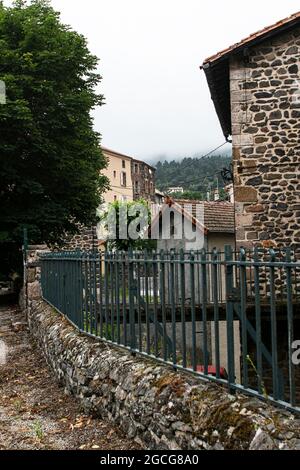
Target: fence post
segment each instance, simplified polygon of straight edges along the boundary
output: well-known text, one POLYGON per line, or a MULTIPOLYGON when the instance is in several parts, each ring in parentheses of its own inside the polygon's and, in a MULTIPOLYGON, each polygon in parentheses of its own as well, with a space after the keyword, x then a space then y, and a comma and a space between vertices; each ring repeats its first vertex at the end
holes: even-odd
POLYGON ((130 334, 130 347, 132 352, 135 351, 136 347, 135 327, 135 323, 134 300, 134 267, 133 252, 131 247, 128 252, 128 258, 129 280, 129 312, 130 334))
POLYGON ((273 398, 277 401, 281 393, 279 384, 278 367, 278 362, 277 339, 277 325, 276 302, 276 298, 275 275, 275 268, 273 263, 276 261, 276 257, 275 252, 272 248, 269 252, 270 260, 269 274, 270 276, 270 307, 271 329, 271 338, 272 360, 273 389, 273 398))
POLYGON ((233 323, 234 311, 232 295, 233 287, 233 253, 231 245, 225 245, 225 265, 226 287, 226 314, 227 336, 227 355, 228 377, 228 383, 230 392, 234 391, 234 387, 231 386, 235 384, 235 375, 234 352, 234 336, 233 323))
MULTIPOLYGON (((163 248, 160 252, 160 256, 159 260, 160 264, 160 294, 161 312, 162 318, 163 338, 162 350, 163 348, 163 357, 164 361, 168 361, 167 339, 166 320, 165 297, 165 267, 164 256, 164 252, 163 248)), ((170 293, 171 292, 168 292, 168 297, 170 293)))
POLYGON ((196 326, 195 303, 195 256, 194 251, 190 251, 189 261, 190 271, 190 278, 191 300, 191 310, 192 332, 192 366, 194 371, 198 370, 197 369, 197 365, 196 342, 196 326))
POLYGON ((203 248, 201 251, 201 277, 202 299, 202 313, 203 335, 203 351, 204 373, 206 375, 208 375, 208 367, 209 355, 208 351, 207 322, 207 265, 207 257, 206 250, 203 248))
POLYGON ((246 307, 247 309, 246 300, 247 279, 246 276, 246 264, 245 266, 246 258, 246 253, 244 248, 241 247, 239 257, 239 268, 240 294, 241 319, 241 323, 242 355, 242 362, 243 382, 243 386, 248 389, 248 346, 247 342, 248 338, 247 331, 247 320, 246 307))
POLYGON ((293 353, 292 345, 294 338, 294 329, 293 322, 294 324, 293 311, 293 303, 292 272, 291 267, 287 265, 291 262, 291 252, 290 248, 286 248, 286 253, 285 262, 287 263, 286 270, 287 301, 287 311, 288 333, 288 347, 289 369, 289 379, 290 401, 291 405, 295 407, 296 401, 295 378, 295 367, 293 363, 292 357, 293 353))
POLYGON ((180 284, 181 306, 181 324, 182 346, 182 353, 183 357, 182 362, 183 367, 186 368, 187 362, 186 339, 186 335, 185 312, 185 292, 186 288, 185 273, 185 254, 183 249, 181 249, 180 252, 180 284))

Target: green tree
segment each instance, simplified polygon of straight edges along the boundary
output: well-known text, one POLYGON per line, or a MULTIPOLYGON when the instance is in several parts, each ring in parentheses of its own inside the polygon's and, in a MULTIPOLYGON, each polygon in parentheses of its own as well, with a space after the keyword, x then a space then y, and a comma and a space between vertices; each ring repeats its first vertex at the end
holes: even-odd
POLYGON ((116 201, 110 204, 107 211, 102 216, 102 224, 107 233, 107 241, 106 245, 109 250, 114 250, 127 251, 131 248, 137 250, 155 248, 155 242, 148 239, 148 229, 151 223, 151 212, 147 203, 147 202, 141 199, 142 200, 136 201, 124 202, 116 201), (135 238, 131 237, 130 233, 134 232, 135 238))
POLYGON ((30 2, 18 0, 9 8, 0 3, 0 80, 6 84, 6 104, 0 104, 0 205, 1 209, 0 242, 21 244, 23 227, 27 226, 30 242, 61 243, 67 234, 77 233, 79 224, 90 225, 96 221, 96 210, 101 201, 101 194, 108 185, 108 181, 100 172, 107 164, 100 147, 100 135, 94 131, 91 109, 103 104, 103 96, 95 91, 102 78, 97 72, 98 59, 90 53, 85 38, 60 21, 60 16, 46 0, 34 0, 30 2))

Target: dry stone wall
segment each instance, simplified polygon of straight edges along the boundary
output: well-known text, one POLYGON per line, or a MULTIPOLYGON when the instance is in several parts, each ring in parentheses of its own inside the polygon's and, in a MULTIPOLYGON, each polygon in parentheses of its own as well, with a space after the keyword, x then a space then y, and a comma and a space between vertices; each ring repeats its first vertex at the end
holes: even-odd
POLYGON ((300 249, 300 27, 290 33, 286 33, 250 49, 247 56, 232 59, 230 66, 233 152, 236 210, 237 244, 250 247, 254 245, 273 246, 292 246, 300 249))

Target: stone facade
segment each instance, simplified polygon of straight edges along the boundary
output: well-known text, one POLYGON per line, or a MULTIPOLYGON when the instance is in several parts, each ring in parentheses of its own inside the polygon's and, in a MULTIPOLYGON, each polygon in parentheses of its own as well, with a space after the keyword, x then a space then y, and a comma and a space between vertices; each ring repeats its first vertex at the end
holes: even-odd
POLYGON ((252 48, 243 57, 233 56, 230 60, 230 82, 233 152, 236 212, 237 244, 249 247, 256 245, 268 247, 273 246, 285 246, 300 247, 300 78, 300 26, 287 33, 283 33, 252 48))
POLYGON ((147 449, 164 450, 237 449, 300 449, 300 420, 287 411, 282 411, 258 400, 241 394, 230 395, 225 388, 174 370, 168 366, 159 364, 151 360, 132 355, 129 351, 93 339, 79 333, 66 319, 40 298, 40 275, 39 258, 39 251, 30 250, 28 257, 26 276, 27 283, 23 292, 28 294, 23 306, 26 310, 31 333, 37 340, 49 365, 67 392, 75 395, 86 411, 111 421, 120 426, 130 437, 147 449))
POLYGON ((132 158, 131 165, 131 173, 133 188, 133 200, 143 199, 155 203, 155 168, 143 162, 132 158))

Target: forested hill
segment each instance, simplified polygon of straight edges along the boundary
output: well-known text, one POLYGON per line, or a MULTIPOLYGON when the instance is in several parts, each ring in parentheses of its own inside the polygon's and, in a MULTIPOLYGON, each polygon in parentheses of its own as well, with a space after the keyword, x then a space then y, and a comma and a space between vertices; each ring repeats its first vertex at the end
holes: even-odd
POLYGON ((205 193, 209 189, 214 189, 219 183, 219 187, 223 187, 224 183, 221 174, 222 168, 228 168, 231 162, 231 157, 222 155, 216 155, 216 156, 197 158, 185 158, 180 161, 159 161, 156 165, 156 187, 165 192, 169 187, 182 186, 185 191, 197 191, 205 193))

